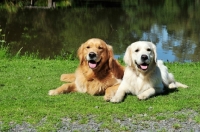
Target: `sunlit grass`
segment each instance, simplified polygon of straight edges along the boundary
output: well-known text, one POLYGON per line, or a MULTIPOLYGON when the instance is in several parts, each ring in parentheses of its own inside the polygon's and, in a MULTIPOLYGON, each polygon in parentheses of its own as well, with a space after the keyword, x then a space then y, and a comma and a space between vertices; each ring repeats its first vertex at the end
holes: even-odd
MULTIPOLYGON (((104 101, 102 96, 92 96, 87 94, 73 93, 55 96, 48 96, 48 90, 58 87, 62 84, 59 80, 61 74, 74 72, 78 64, 78 60, 52 60, 46 59, 42 60, 26 57, 19 58, 4 58, 0 60, 0 111, 0 121, 3 122, 0 127, 0 131, 7 130, 16 125, 26 122, 36 127, 40 131, 50 131, 59 129, 61 126, 62 118, 71 118, 72 122, 76 121, 80 124, 86 124, 92 116, 95 122, 102 122, 101 129, 106 128, 110 130, 127 130, 126 126, 122 127, 112 124, 115 119, 123 120, 124 118, 133 117, 139 120, 164 120, 172 117, 183 120, 188 119, 187 115, 174 115, 173 112, 185 109, 191 109, 198 112, 200 102, 199 98, 200 92, 199 88, 200 86, 198 79, 200 75, 195 73, 200 72, 200 63, 188 63, 184 64, 178 63, 168 63, 166 64, 171 72, 173 72, 177 80, 190 86, 188 89, 179 89, 168 94, 155 96, 145 101, 139 101, 136 96, 128 95, 124 101, 124 102, 118 104, 114 104, 104 101), (159 114, 160 113, 166 113, 164 114, 159 114)), ((198 116, 193 119, 199 122, 199 116, 198 116)), ((178 129, 179 124, 174 124, 173 126, 178 129)))

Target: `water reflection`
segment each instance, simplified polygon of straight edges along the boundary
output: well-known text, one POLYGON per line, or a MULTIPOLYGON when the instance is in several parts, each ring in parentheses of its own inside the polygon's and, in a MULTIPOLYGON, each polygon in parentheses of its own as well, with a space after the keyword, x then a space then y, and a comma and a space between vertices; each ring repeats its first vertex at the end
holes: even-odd
POLYGON ((176 36, 172 34, 168 33, 167 26, 161 26, 154 24, 156 25, 152 25, 149 32, 144 32, 142 36, 141 40, 146 40, 154 42, 157 42, 155 43, 157 46, 157 51, 158 55, 163 54, 162 56, 158 56, 158 59, 169 60, 179 61, 181 62, 185 61, 187 62, 191 61, 190 56, 195 53, 194 52, 197 44, 191 40, 184 39, 183 33, 182 31, 176 36), (181 55, 180 53, 181 51, 181 55), (178 51, 180 52, 177 52, 178 51))
POLYGON ((21 53, 30 52, 28 53, 38 52, 41 58, 53 57, 56 55, 60 55, 76 51, 80 44, 93 37, 97 37, 102 39, 113 46, 115 54, 119 55, 123 54, 127 46, 136 41, 141 40, 146 40, 151 41, 157 45, 158 58, 167 61, 178 61, 182 62, 187 61, 200 61, 200 24, 200 0, 193 0, 189 1, 185 0, 178 1, 172 0, 155 1, 143 0, 140 1, 136 0, 127 7, 125 4, 123 7, 113 8, 105 7, 82 8, 82 7, 66 9, 52 9, 48 10, 42 9, 26 9, 20 10, 16 13, 9 13, 5 11, 0 11, 0 25, 6 35, 6 40, 10 47, 11 53, 16 54, 21 49, 21 53))

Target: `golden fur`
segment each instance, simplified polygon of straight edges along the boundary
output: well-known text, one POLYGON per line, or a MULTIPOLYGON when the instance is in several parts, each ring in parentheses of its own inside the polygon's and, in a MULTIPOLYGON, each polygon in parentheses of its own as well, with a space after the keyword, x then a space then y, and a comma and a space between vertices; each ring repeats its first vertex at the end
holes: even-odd
POLYGON ((124 73, 124 67, 119 64, 114 58, 112 47, 104 42, 103 40, 95 38, 92 38, 87 41, 80 46, 77 53, 80 61, 80 63, 75 73, 69 74, 65 74, 61 75, 61 81, 69 82, 71 83, 68 83, 64 84, 56 89, 52 90, 49 91, 49 95, 56 95, 64 93, 75 92, 87 93, 91 95, 100 95, 105 94, 104 98, 105 100, 109 100, 114 94, 117 89, 122 78, 124 73))
POLYGON ((161 60, 157 60, 156 47, 153 43, 145 41, 137 41, 139 42, 132 43, 127 49, 124 56, 124 61, 127 65, 125 70, 123 79, 114 97, 111 97, 111 102, 119 102, 123 100, 125 93, 132 93, 132 94, 137 96, 141 100, 149 98, 149 97, 159 93, 163 93, 164 91, 164 87, 168 88, 172 88, 181 87, 185 88, 189 87, 185 85, 175 81, 173 74, 168 72, 168 70, 161 60))

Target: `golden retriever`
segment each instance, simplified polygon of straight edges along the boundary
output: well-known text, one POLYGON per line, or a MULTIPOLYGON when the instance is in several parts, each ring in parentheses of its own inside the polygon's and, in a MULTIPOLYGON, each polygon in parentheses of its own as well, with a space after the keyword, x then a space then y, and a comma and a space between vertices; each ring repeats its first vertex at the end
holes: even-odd
POLYGON ((168 70, 161 60, 157 60, 156 47, 153 43, 145 41, 137 41, 139 42, 132 43, 127 49, 124 56, 124 62, 125 62, 127 66, 126 66, 123 79, 115 95, 111 98, 110 102, 120 102, 124 99, 125 93, 132 93, 133 95, 137 95, 138 99, 143 100, 149 98, 149 97, 159 93, 163 93, 164 91, 164 87, 171 88, 169 89, 179 87, 187 88, 188 86, 185 85, 175 81, 173 74, 168 72, 168 70))
POLYGON ((70 82, 72 83, 68 83, 64 84, 63 85, 53 90, 49 90, 49 95, 56 95, 64 93, 75 92, 87 93, 91 95, 100 95, 105 94, 104 99, 108 101, 110 97, 113 96, 116 91, 123 76, 124 72, 124 67, 120 65, 118 61, 114 59, 113 51, 111 46, 107 44, 102 40, 97 38, 92 38, 87 41, 80 46, 77 53, 80 61, 80 63, 77 69, 76 70, 75 74, 65 74, 61 75, 61 81, 70 82))

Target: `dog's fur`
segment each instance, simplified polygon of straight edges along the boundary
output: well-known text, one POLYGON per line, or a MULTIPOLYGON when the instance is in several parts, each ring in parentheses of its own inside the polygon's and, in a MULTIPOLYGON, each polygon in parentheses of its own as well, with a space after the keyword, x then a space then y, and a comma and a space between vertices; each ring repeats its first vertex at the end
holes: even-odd
POLYGON ((108 101, 110 97, 113 96, 116 91, 123 76, 124 72, 124 67, 119 64, 114 58, 112 47, 104 42, 103 40, 95 38, 92 38, 87 41, 80 46, 77 53, 80 61, 80 63, 75 73, 69 74, 65 74, 61 75, 61 81, 70 82, 72 83, 68 83, 64 84, 56 89, 52 90, 49 91, 49 95, 56 95, 64 93, 75 92, 87 93, 93 95, 101 95, 105 94, 104 99, 108 101))
POLYGON ((153 43, 145 41, 137 41, 139 42, 132 43, 127 49, 124 56, 124 62, 126 63, 127 67, 126 67, 123 79, 115 95, 110 101, 113 102, 118 102, 122 101, 125 95, 125 93, 132 93, 133 95, 137 95, 138 99, 142 99, 141 100, 149 98, 149 97, 159 93, 163 93, 164 91, 164 87, 172 89, 173 88, 181 87, 185 88, 189 87, 185 85, 175 81, 173 74, 169 73, 167 68, 160 59, 157 61, 156 47, 153 43))

